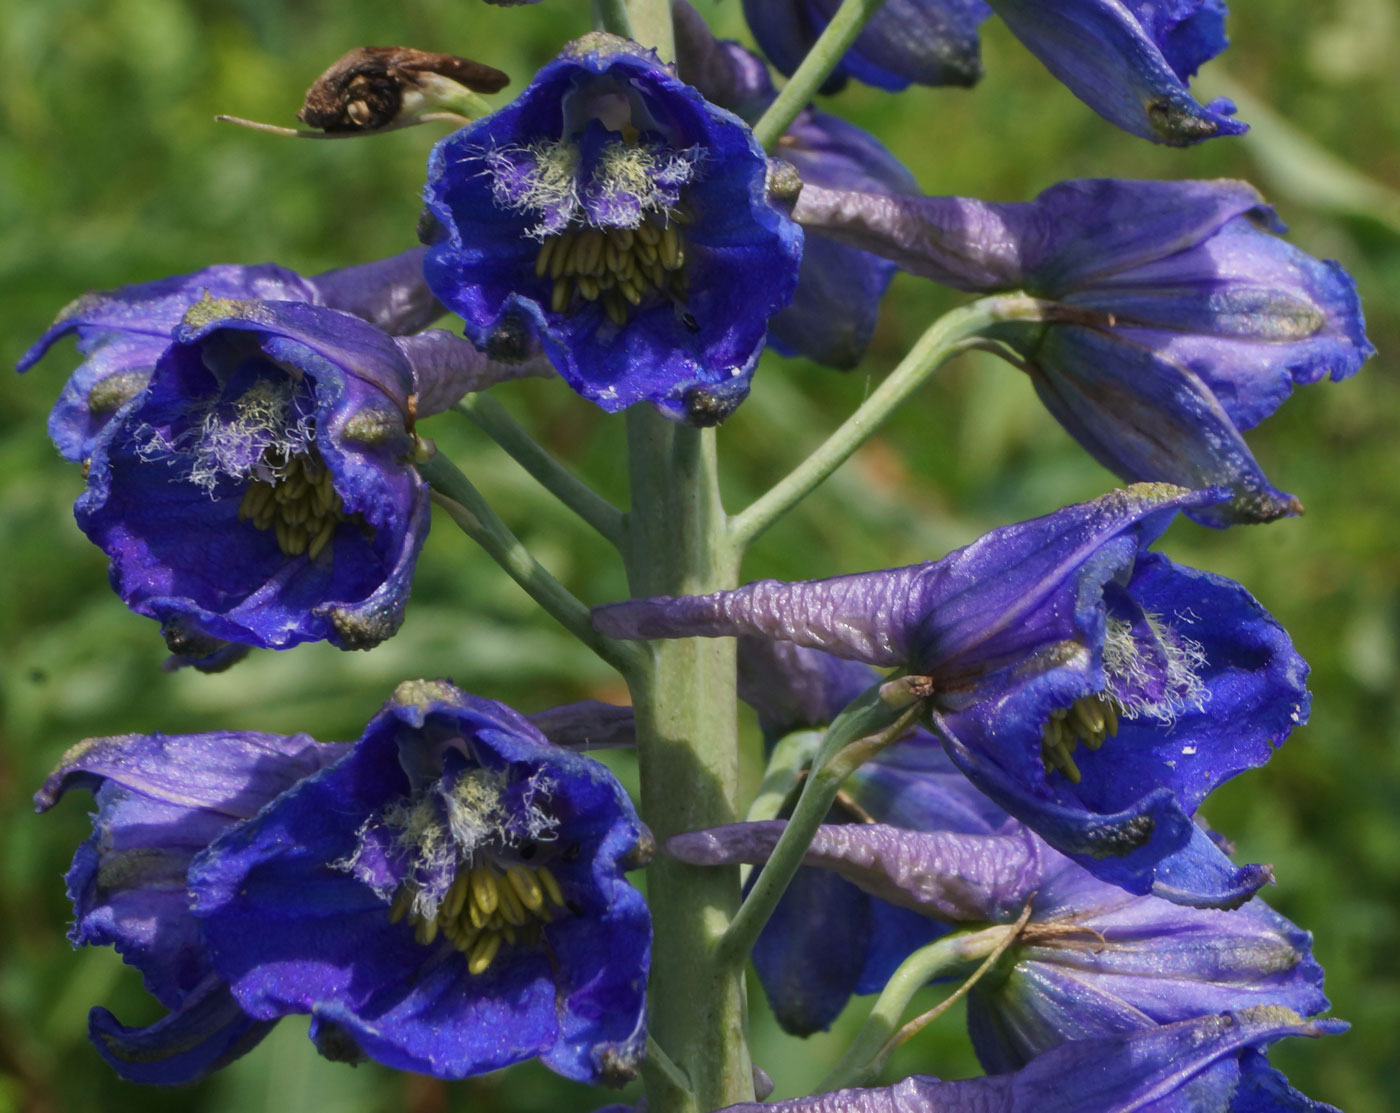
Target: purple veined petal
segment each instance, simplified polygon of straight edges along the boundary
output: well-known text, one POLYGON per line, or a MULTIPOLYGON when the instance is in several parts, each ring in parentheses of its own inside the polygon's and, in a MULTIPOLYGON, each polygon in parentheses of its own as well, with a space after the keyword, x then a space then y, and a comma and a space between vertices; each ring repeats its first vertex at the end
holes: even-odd
POLYGON ((407 335, 425 328, 447 312, 429 289, 423 274, 423 260, 427 249, 420 246, 383 260, 327 271, 306 280, 316 293, 315 300, 320 304, 358 316, 391 335, 407 335))
POLYGON ((1175 146, 1191 145, 1216 136, 1242 134, 1248 127, 1231 119, 1235 106, 1221 99, 1202 106, 1187 91, 1186 80, 1197 66, 1224 48, 1223 21, 1224 5, 1216 0, 1193 0, 1173 6, 1171 16, 1162 5, 1149 5, 1140 0, 1063 0, 1053 5, 1030 0, 991 0, 993 8, 1022 43, 1071 91, 1104 118, 1136 136, 1175 146), (1182 19, 1182 8, 1197 10, 1182 19))
POLYGON ((583 752, 599 749, 618 748, 631 748, 635 746, 635 716, 631 706, 620 706, 594 700, 584 700, 528 715, 530 722, 555 745, 583 752))
POLYGON ((738 698, 755 709, 767 737, 774 739, 793 730, 828 725, 844 707, 883 677, 870 667, 788 642, 746 635, 738 640, 738 698))
POLYGON ((458 402, 465 394, 483 390, 502 382, 529 377, 550 378, 556 373, 535 345, 535 350, 520 360, 510 362, 493 359, 469 342, 442 329, 430 329, 408 337, 395 338, 396 343, 412 367, 413 391, 417 399, 416 416, 422 418, 445 412, 458 402))
MULTIPOLYGON (((806 865, 831 870, 879 899, 948 922, 996 922, 1014 914, 1039 882, 1042 866, 1036 843, 1025 834, 983 836, 936 832, 916 832, 880 824, 839 824, 820 827, 803 859, 806 865)), ((734 825, 674 836, 666 844, 669 854, 696 866, 765 862, 787 824, 781 820, 734 825)))
POLYGON ((948 668, 960 674, 986 659, 1009 657, 1045 635, 1025 625, 1029 617, 1064 625, 1071 619, 1079 592, 1079 576, 1091 565, 1104 568, 1100 583, 1132 560, 1139 532, 1152 539, 1175 509, 1209 505, 1224 497, 1221 491, 1194 492, 1167 485, 1142 484, 1026 522, 1002 528, 934 563, 802 582, 759 581, 734 590, 705 596, 636 600, 597 607, 593 612, 595 627, 610 636, 639 639, 664 637, 756 635, 788 641, 877 666, 903 665, 926 674, 948 668))
POLYGON ((766 65, 761 58, 734 42, 717 40, 705 18, 686 0, 674 0, 672 7, 676 45, 676 68, 680 79, 696 88, 706 100, 747 120, 754 121, 770 103, 776 92, 766 65))
POLYGON ((743 1103, 728 1107, 729 1113, 894 1113, 1129 1113, 1262 1113, 1262 1108, 1235 1101, 1253 1097, 1276 1081, 1262 1074, 1255 1050, 1288 1036, 1318 1037, 1344 1030, 1344 1026, 1332 1021, 1306 1021, 1283 1007, 1257 1007, 1219 1016, 1210 1016, 1108 1038, 1075 1041, 1045 1053, 1014 1073, 950 1083, 919 1075, 887 1088, 846 1090, 766 1105, 743 1103))
POLYGON ((1026 238, 1033 216, 1028 206, 994 205, 968 198, 906 195, 805 185, 793 210, 793 218, 809 232, 819 232, 841 244, 888 258, 906 271, 960 290, 978 292, 1013 289, 1025 283, 1026 238))

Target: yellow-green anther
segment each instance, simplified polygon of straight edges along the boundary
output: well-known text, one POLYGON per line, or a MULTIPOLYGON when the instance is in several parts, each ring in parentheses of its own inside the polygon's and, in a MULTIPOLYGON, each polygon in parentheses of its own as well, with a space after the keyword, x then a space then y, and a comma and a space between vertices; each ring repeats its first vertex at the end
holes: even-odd
POLYGON ((397 923, 406 915, 413 902, 413 890, 406 886, 397 891, 391 908, 389 918, 391 923, 397 923))
POLYGON ((476 943, 471 952, 468 962, 469 972, 474 975, 479 975, 489 968, 500 947, 501 939, 499 935, 493 933, 481 937, 476 943))
POLYGON ((488 917, 499 907, 500 891, 495 873, 490 865, 482 863, 471 868, 470 880, 473 902, 481 911, 484 917, 488 917))
POLYGON ((542 885, 550 900, 557 906, 561 908, 565 907, 565 899, 560 885, 548 867, 541 867, 536 870, 536 876, 542 885))
POLYGON ((506 875, 508 881, 523 905, 532 912, 537 912, 544 907, 544 895, 540 884, 530 872, 518 865, 509 868, 506 875))

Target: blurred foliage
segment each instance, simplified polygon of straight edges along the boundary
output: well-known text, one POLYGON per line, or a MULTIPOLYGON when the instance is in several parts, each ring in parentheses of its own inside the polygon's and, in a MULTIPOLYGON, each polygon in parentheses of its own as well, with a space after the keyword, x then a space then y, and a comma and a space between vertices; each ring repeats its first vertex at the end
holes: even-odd
MULTIPOLYGON (((1340 259, 1359 279, 1379 356, 1354 382, 1306 389, 1250 438, 1271 477, 1309 504, 1306 519, 1221 534, 1179 523, 1164 544, 1175 556, 1244 581, 1288 627, 1313 666, 1314 716, 1268 766, 1225 787, 1206 809, 1247 860, 1274 862, 1280 882, 1269 901, 1316 934, 1336 1012, 1354 1023, 1351 1034, 1274 1053, 1299 1088, 1355 1113, 1400 1109, 1392 1057, 1400 1016, 1400 944, 1395 927, 1400 866, 1400 760, 1396 700, 1400 598, 1400 395, 1387 353, 1400 349, 1400 11, 1393 0, 1235 0, 1232 51, 1201 82, 1207 92, 1229 79, 1261 107, 1256 134, 1183 151, 1159 149, 1116 132, 1063 91, 995 22, 985 29, 986 79, 976 91, 916 90, 896 97, 855 86, 828 105, 883 137, 930 191, 1022 200, 1060 178, 1238 176, 1259 181, 1309 252, 1340 259)), ((458 1084, 318 1061, 294 1019, 225 1073, 187 1091, 146 1091, 117 1082, 84 1039, 87 1008, 101 1002, 129 1023, 149 1023, 160 1011, 110 951, 71 952, 61 935, 69 914, 59 878, 88 824, 79 799, 36 822, 27 799, 66 747, 86 735, 238 726, 352 739, 399 678, 443 675, 529 710, 580 697, 625 698, 619 682, 536 612, 498 570, 440 520, 424 554, 403 634, 371 654, 341 654, 321 646, 255 657, 222 677, 163 673, 155 624, 126 612, 106 588, 103 557, 73 527, 68 508, 82 481, 48 446, 42 424, 73 355, 67 344, 27 379, 0 376, 0 625, 0 940, 0 1109, 347 1113, 589 1109, 604 1099, 531 1065, 458 1084)), ((218 111, 289 124, 306 85, 345 48, 394 42, 476 56, 513 74, 517 87, 587 22, 582 0, 503 10, 472 0, 51 0, 12 4, 0 18, 0 269, 3 363, 11 366, 62 305, 78 294, 223 262, 275 261, 308 272, 389 254, 412 244, 429 128, 355 142, 296 143, 212 123, 218 111)), ((755 546, 744 575, 806 577, 932 558, 988 528, 1098 493, 1112 483, 1040 409, 1026 381, 990 357, 970 356, 949 367, 835 478, 755 546)), ((752 397, 721 435, 730 509, 760 493, 849 411, 952 298, 924 282, 897 280, 866 368, 847 375, 767 356, 752 397)), ((545 563, 590 603, 622 596, 624 582, 611 554, 477 434, 446 417, 427 429, 474 477, 545 563)), ((563 389, 527 382, 501 394, 537 435, 611 497, 625 499, 622 465, 605 417, 563 389)), ((776 1030, 754 984, 754 1052, 787 1097, 811 1087, 865 1010, 857 1001, 833 1032, 802 1045, 776 1030)), ((902 1051, 890 1070, 956 1077, 977 1070, 954 1015, 902 1051)), ((737 3, 699 0, 718 27, 744 38, 737 3)))

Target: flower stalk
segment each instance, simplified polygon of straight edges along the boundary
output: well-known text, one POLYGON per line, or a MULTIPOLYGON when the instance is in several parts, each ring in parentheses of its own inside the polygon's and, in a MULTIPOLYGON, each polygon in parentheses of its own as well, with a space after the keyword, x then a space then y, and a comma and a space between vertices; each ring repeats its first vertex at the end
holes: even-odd
MULTIPOLYGON (((649 1000, 651 1036, 694 1085, 690 1095, 671 1085, 648 1097, 656 1113, 699 1113, 753 1098, 752 1070, 745 1038, 747 1022, 743 965, 722 961, 715 946, 740 903, 738 867, 712 869, 690 866, 662 855, 648 868, 648 893, 656 930, 649 1000)), ((734 641, 686 639, 651 644, 646 667, 630 672, 641 777, 643 816, 660 843, 673 834, 734 821, 739 815, 734 641)), ((645 406, 627 411, 631 501, 625 557, 632 594, 706 592, 737 583, 738 551, 728 543, 718 486, 714 429, 699 430, 670 422, 645 406)))

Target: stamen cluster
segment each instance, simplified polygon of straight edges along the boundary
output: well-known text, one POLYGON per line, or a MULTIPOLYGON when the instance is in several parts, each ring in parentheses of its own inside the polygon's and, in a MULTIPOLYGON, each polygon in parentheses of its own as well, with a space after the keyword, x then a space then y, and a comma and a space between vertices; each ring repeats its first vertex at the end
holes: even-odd
POLYGON ((267 450, 263 458, 272 478, 250 480, 237 513, 240 521, 249 521, 259 530, 273 530, 283 553, 290 557, 306 554, 311 560, 316 560, 329 544, 339 523, 346 520, 343 501, 335 489, 332 474, 315 446, 308 446, 306 452, 290 456, 276 448, 267 450))

